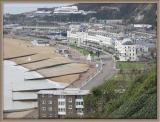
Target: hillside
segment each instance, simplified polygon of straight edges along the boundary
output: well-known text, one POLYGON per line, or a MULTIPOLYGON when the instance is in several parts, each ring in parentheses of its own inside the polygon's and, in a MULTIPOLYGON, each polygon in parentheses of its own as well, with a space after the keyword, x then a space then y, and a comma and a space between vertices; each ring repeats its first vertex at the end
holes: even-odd
MULTIPOLYGON (((55 21, 60 22, 58 21, 65 22, 88 22, 92 17, 96 17, 98 20, 115 19, 122 19, 129 23, 135 23, 152 24, 154 28, 155 26, 156 28, 156 8, 157 10, 156 4, 138 4, 134 3, 134 4, 127 3, 121 4, 123 3, 118 4, 114 3, 79 3, 75 4, 72 4, 78 6, 79 11, 80 10, 89 11, 96 11, 96 13, 88 13, 87 15, 79 14, 72 14, 56 15, 41 17, 35 17, 32 19, 30 19, 26 18, 25 14, 20 14, 12 15, 8 18, 5 19, 9 21, 12 20, 13 23, 25 24, 23 25, 30 23, 28 24, 34 25, 35 23, 34 21, 38 18, 41 22, 41 20, 51 22, 55 21)), ((38 8, 38 10, 44 9, 45 10, 51 10, 55 8, 38 8)))
POLYGON ((148 71, 147 70, 144 74, 137 76, 137 78, 136 79, 132 81, 128 81, 128 83, 125 87, 122 83, 124 81, 120 81, 118 82, 113 80, 107 81, 102 85, 92 90, 92 95, 88 97, 85 98, 85 103, 86 107, 88 106, 92 108, 92 110, 88 109, 91 113, 86 116, 88 118, 131 118, 138 118, 145 119, 147 118, 152 119, 157 117, 157 86, 156 88, 157 83, 156 74, 156 67, 155 65, 150 67, 148 71), (124 92, 120 92, 120 90, 125 89, 127 90, 124 92))
POLYGON ((130 21, 128 22, 141 23, 151 24, 155 25, 156 19, 156 4, 150 4, 146 3, 146 4, 129 3, 118 4, 114 3, 107 3, 109 4, 101 3, 81 3, 77 4, 74 5, 77 5, 80 10, 82 10, 89 11, 89 10, 93 11, 97 11, 97 13, 96 14, 92 14, 92 16, 96 17, 98 19, 127 19, 130 21), (151 17, 152 15, 152 19, 151 17))

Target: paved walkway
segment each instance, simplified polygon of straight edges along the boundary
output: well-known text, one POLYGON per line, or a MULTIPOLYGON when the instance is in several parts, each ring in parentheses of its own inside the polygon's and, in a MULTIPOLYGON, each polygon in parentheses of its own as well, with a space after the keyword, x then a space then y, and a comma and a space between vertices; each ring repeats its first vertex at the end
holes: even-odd
POLYGON ((82 89, 91 90, 91 89, 104 83, 105 81, 105 80, 109 79, 116 73, 114 60, 112 59, 111 55, 107 55, 107 58, 105 55, 104 58, 102 57, 103 66, 101 72, 94 77, 94 78, 87 82, 88 83, 80 88, 82 89))

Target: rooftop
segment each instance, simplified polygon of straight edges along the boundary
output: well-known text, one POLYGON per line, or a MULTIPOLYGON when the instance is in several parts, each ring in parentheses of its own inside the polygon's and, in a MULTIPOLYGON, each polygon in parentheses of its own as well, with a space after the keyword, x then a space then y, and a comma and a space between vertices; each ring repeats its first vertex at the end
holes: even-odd
POLYGON ((122 44, 125 45, 133 45, 133 40, 132 42, 131 38, 126 38, 122 40, 122 44))
POLYGON ((81 90, 78 88, 66 88, 68 89, 60 90, 42 90, 37 93, 40 94, 47 94, 60 95, 86 95, 90 93, 89 90, 81 90))

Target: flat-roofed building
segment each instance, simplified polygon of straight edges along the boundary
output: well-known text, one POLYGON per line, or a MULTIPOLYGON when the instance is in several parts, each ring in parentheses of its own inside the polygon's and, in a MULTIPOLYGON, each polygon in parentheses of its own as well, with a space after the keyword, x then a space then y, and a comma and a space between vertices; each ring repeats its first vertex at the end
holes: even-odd
POLYGON ((40 40, 33 40, 32 43, 33 45, 40 46, 49 46, 49 40, 42 40, 38 39, 40 40))
POLYGON ((38 92, 38 106, 39 118, 72 118, 83 117, 84 115, 85 108, 84 107, 84 96, 89 95, 89 90, 82 90, 75 88, 66 88, 68 89, 60 90, 43 90, 38 92))
POLYGON ((51 16, 52 11, 37 11, 33 13, 34 16, 38 16, 42 17, 47 16, 51 16))
POLYGON ((76 6, 63 6, 61 7, 55 8, 54 13, 55 14, 74 14, 81 13, 78 11, 78 7, 76 6))
POLYGON ((106 20, 106 24, 122 24, 123 22, 123 20, 121 19, 112 19, 110 20, 106 20))

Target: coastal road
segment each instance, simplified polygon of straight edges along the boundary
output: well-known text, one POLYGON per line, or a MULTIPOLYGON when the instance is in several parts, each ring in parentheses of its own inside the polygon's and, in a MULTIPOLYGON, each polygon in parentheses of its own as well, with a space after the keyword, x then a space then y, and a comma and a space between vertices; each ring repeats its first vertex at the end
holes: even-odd
POLYGON ((101 59, 103 63, 102 70, 94 77, 90 80, 89 81, 88 80, 86 84, 80 87, 82 89, 89 90, 93 89, 93 88, 98 86, 102 84, 107 80, 111 78, 116 72, 115 65, 115 63, 111 55, 110 54, 106 54, 102 56, 101 55, 101 59))

